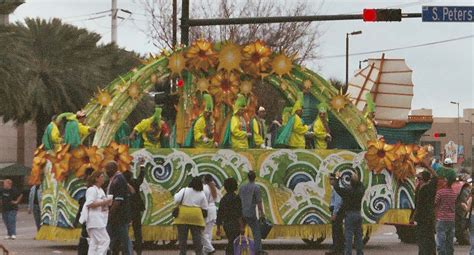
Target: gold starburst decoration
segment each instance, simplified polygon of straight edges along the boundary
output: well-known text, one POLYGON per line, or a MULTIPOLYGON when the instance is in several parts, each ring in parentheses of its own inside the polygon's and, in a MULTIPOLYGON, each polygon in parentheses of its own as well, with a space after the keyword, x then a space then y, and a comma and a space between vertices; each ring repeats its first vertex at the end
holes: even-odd
POLYGON ((128 89, 128 94, 131 98, 135 99, 135 100, 139 98, 140 92, 140 84, 136 82, 133 82, 128 89))
POLYGON ((330 102, 331 108, 339 112, 350 102, 349 96, 347 95, 348 94, 344 95, 341 90, 339 93, 332 97, 330 102))
POLYGON ((289 57, 282 53, 274 57, 271 63, 272 68, 272 72, 273 72, 280 76, 280 77, 286 74, 286 75, 290 75, 291 70, 293 66, 292 61, 289 57))
POLYGON ((113 112, 111 115, 111 120, 114 122, 118 121, 120 117, 119 113, 117 112, 113 112))
POLYGON ((156 84, 158 81, 158 76, 155 74, 151 74, 150 78, 150 82, 153 84, 156 84))
POLYGON ((208 71, 209 68, 215 66, 217 60, 217 56, 212 47, 211 43, 203 39, 198 39, 197 41, 193 42, 191 46, 187 50, 185 55, 187 60, 186 64, 189 69, 208 71))
POLYGON ((245 46, 242 51, 243 60, 242 62, 242 66, 245 72, 253 75, 260 76, 264 76, 263 72, 266 72, 270 65, 270 61, 271 49, 262 41, 258 40, 253 43, 251 43, 245 46))
POLYGON ((218 56, 219 62, 218 70, 224 69, 228 72, 230 72, 234 70, 238 71, 242 71, 240 67, 240 64, 242 60, 242 56, 240 47, 232 43, 228 43, 224 45, 220 51, 218 56))
POLYGON ((109 105, 112 99, 110 94, 106 91, 104 90, 100 90, 100 88, 98 92, 97 99, 98 103, 102 106, 105 107, 109 105))
POLYGON ((227 98, 234 98, 239 91, 239 77, 235 73, 219 72, 211 78, 210 92, 214 97, 217 103, 223 102, 227 98))
POLYGON ((312 86, 313 85, 311 81, 311 80, 308 79, 303 82, 303 86, 305 90, 309 90, 312 86))
POLYGON ((247 95, 251 93, 252 91, 253 85, 251 81, 247 80, 245 81, 243 81, 240 86, 240 92, 245 95, 247 95))
POLYGON ((197 90, 202 92, 207 91, 208 91, 210 84, 208 79, 203 77, 204 78, 199 78, 197 82, 196 83, 197 90))
POLYGON ((186 62, 185 58, 182 52, 176 52, 169 56, 168 59, 168 66, 167 66, 171 71, 172 75, 181 75, 181 72, 184 70, 186 62))
POLYGON ((360 133, 364 133, 367 132, 368 128, 368 126, 366 124, 362 123, 359 125, 358 125, 357 129, 360 133))

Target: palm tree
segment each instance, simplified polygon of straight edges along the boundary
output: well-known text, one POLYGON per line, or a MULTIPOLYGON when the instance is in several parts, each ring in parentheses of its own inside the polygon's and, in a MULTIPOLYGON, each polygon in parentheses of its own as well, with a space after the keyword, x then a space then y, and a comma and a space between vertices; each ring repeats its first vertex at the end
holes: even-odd
POLYGON ((36 122, 38 133, 37 138, 39 142, 43 130, 50 120, 52 115, 67 111, 75 111, 83 107, 98 89, 105 86, 119 74, 127 71, 140 63, 138 54, 132 52, 128 52, 113 45, 98 45, 101 36, 88 31, 62 22, 58 18, 48 21, 37 18, 33 19, 27 18, 23 24, 19 22, 0 31, 0 45, 7 45, 0 52, 0 113, 5 121, 12 120, 21 123, 32 119, 36 122))

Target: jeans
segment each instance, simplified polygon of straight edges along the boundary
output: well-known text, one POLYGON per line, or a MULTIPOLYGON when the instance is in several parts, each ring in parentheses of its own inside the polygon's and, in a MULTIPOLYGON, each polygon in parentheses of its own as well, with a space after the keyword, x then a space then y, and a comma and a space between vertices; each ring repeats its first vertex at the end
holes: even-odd
POLYGON ((332 250, 336 252, 341 253, 344 251, 344 236, 343 227, 344 213, 340 211, 339 211, 336 216, 336 220, 332 222, 332 235, 333 243, 332 250))
POLYGON ((5 225, 7 229, 7 235, 9 236, 16 235, 16 220, 17 210, 10 210, 2 212, 2 218, 5 225))
POLYGON ((454 243, 455 225, 455 221, 437 221, 436 226, 436 231, 437 247, 438 255, 453 255, 454 251, 454 246, 453 248, 454 243))
POLYGON ((38 204, 34 204, 33 207, 33 214, 35 222, 37 229, 38 230, 40 229, 41 225, 41 210, 39 205, 38 204))
POLYGON ((109 224, 107 227, 107 231, 110 237, 110 248, 112 252, 112 254, 119 254, 118 249, 121 245, 123 255, 132 255, 133 253, 133 247, 128 233, 129 225, 128 223, 122 224, 124 223, 120 224, 109 224))
POLYGON ((415 230, 418 248, 418 254, 421 255, 431 255, 436 254, 436 244, 434 236, 435 234, 435 229, 434 220, 433 222, 429 221, 425 222, 417 222, 417 224, 415 230))
POLYGON ((228 255, 234 255, 234 241, 240 234, 240 226, 239 222, 234 222, 230 221, 232 222, 224 222, 223 227, 228 240, 228 242, 226 246, 226 250, 225 254, 228 255))
POLYGON ((346 213, 344 225, 345 229, 345 255, 352 255, 352 241, 354 240, 357 253, 357 255, 364 255, 362 248, 363 248, 362 231, 362 217, 360 211, 347 211, 346 213), (355 241, 354 239, 355 235, 355 241))
POLYGON ((201 241, 202 237, 203 227, 196 226, 192 225, 180 224, 181 225, 177 225, 178 233, 178 238, 180 253, 178 254, 182 255, 186 255, 187 249, 187 242, 188 232, 191 231, 191 233, 195 250, 196 255, 202 255, 203 253, 203 247, 201 241))
POLYGON ((473 255, 474 255, 474 217, 472 216, 471 215, 470 224, 470 253, 468 254, 473 255))
POLYGON ((249 226, 252 231, 253 236, 254 238, 254 242, 255 252, 258 253, 264 250, 262 249, 261 236, 260 224, 259 220, 255 217, 255 218, 244 217, 244 222, 249 226))

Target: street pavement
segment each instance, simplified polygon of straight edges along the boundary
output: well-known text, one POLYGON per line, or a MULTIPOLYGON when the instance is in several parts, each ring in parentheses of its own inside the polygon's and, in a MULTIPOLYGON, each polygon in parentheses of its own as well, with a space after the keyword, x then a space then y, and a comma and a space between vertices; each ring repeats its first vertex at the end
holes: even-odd
MULTIPOLYGON (((6 229, 4 225, 0 223, 0 244, 4 245, 12 254, 77 254, 76 247, 76 242, 62 242, 40 241, 34 240, 35 230, 33 216, 28 214, 25 208, 21 208, 18 214, 17 221, 17 240, 2 240, 6 233, 6 229)), ((399 241, 395 232, 395 228, 390 226, 382 226, 372 235, 370 240, 364 249, 365 254, 370 255, 389 255, 393 254, 400 255, 414 255, 418 253, 416 245, 410 244, 404 244, 399 241)), ((315 248, 311 248, 306 245, 300 240, 264 240, 264 247, 270 255, 290 254, 295 255, 324 254, 329 247, 331 240, 326 240, 321 247, 315 248)), ((178 250, 176 246, 164 249, 147 249, 142 254, 161 254, 165 255, 172 254, 178 254, 178 250)), ((469 247, 456 245, 455 248, 455 254, 468 254, 469 247)), ((218 250, 215 254, 220 255, 224 255, 224 241, 219 241, 215 243, 218 250)), ((188 254, 194 254, 191 250, 188 254)))

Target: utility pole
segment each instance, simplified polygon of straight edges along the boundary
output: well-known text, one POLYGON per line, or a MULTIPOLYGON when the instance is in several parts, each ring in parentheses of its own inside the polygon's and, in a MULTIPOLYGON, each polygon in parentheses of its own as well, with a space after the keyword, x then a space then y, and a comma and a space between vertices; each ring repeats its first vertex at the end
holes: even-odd
POLYGON ((117 44, 117 19, 118 13, 117 4, 117 0, 112 0, 111 19, 111 42, 115 44, 117 44))
POLYGON ((189 29, 190 25, 189 14, 189 0, 182 0, 182 4, 181 27, 181 44, 186 45, 190 44, 189 43, 189 29))

